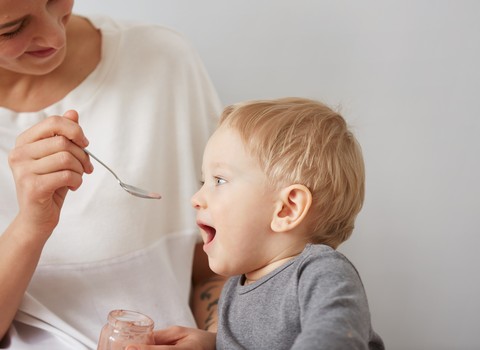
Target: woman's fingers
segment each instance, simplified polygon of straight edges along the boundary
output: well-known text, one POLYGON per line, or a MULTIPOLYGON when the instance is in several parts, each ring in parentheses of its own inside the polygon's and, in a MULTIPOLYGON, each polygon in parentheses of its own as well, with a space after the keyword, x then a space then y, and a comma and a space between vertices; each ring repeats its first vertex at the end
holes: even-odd
POLYGON ((16 144, 17 147, 35 142, 44 139, 59 135, 64 137, 70 140, 81 148, 88 146, 88 141, 84 134, 82 129, 77 122, 78 118, 75 118, 76 112, 72 111, 67 111, 66 117, 58 116, 51 116, 49 117, 25 131, 17 137, 16 144))
POLYGON ((24 181, 25 186, 31 186, 30 189, 31 189, 28 193, 32 194, 36 193, 36 198, 31 198, 40 200, 43 198, 50 198, 54 193, 63 188, 67 188, 74 191, 79 188, 83 180, 82 175, 72 171, 66 170, 60 171, 43 175, 39 175, 34 178, 30 179, 34 181, 24 181))
POLYGON ((42 180, 46 183, 50 183, 53 185, 64 187, 68 187, 73 190, 78 188, 81 183, 81 180, 84 170, 80 162, 68 152, 62 152, 41 159, 34 163, 32 169, 33 173, 40 175, 42 180))
POLYGON ((69 110, 64 113, 63 117, 67 118, 77 123, 78 123, 79 118, 78 113, 74 110, 69 110))
MULTIPOLYGON (((60 169, 66 169, 82 171, 90 174, 93 170, 93 166, 88 155, 79 147, 71 141, 63 136, 56 136, 38 141, 33 144, 29 144, 18 148, 18 152, 24 152, 26 158, 30 158, 34 160, 38 160, 47 159, 57 161, 56 166, 60 169), (76 167, 72 167, 72 165, 76 165, 76 167), (81 170, 77 166, 81 166, 81 170)), ((49 172, 49 170, 39 171, 38 171, 39 174, 49 172)), ((52 167, 50 171, 54 170, 52 167)))
POLYGON ((81 174, 85 172, 90 174, 93 170, 93 166, 88 156, 81 148, 74 144, 69 140, 62 136, 56 136, 50 138, 41 140, 34 143, 18 147, 11 151, 9 159, 10 165, 14 173, 22 171, 22 172, 40 175, 63 170, 69 170, 81 174))
POLYGON ((88 155, 84 152, 83 147, 88 144, 81 128, 77 123, 79 115, 74 111, 68 111, 64 117, 50 117, 27 130, 17 138, 17 146, 10 152, 9 161, 17 186, 17 192, 22 203, 31 203, 52 200, 52 196, 66 194, 66 187, 74 191, 82 184, 82 174, 93 172, 93 166, 88 155))
POLYGON ((12 168, 17 186, 17 193, 21 202, 27 201, 42 202, 49 199, 58 190, 62 188, 68 188, 75 191, 82 183, 83 168, 80 162, 67 152, 55 154, 38 160, 29 161, 25 161, 17 163, 13 160, 12 168))
POLYGON ((58 223, 60 212, 68 190, 77 190, 82 183, 82 177, 84 173, 90 173, 94 170, 89 157, 82 149, 89 144, 78 122, 78 113, 69 110, 64 117, 58 116, 50 117, 33 126, 18 136, 16 145, 9 155, 9 163, 15 180, 19 209, 18 217, 22 218, 22 222, 30 228, 20 233, 33 241, 42 244, 50 235, 53 229, 58 223))
MULTIPOLYGON (((30 128, 17 137, 15 149, 11 153, 11 159, 29 160, 38 160, 59 153, 68 152, 82 164, 84 172, 92 173, 93 167, 88 156, 82 149, 88 145, 88 141, 78 123, 78 113, 73 110, 69 110, 62 116, 51 116, 30 128)), ((57 155, 56 160, 60 161, 58 165, 66 170, 75 170, 79 167, 72 167, 72 160, 67 154, 57 155)), ((46 173, 40 171, 39 174, 46 173)))

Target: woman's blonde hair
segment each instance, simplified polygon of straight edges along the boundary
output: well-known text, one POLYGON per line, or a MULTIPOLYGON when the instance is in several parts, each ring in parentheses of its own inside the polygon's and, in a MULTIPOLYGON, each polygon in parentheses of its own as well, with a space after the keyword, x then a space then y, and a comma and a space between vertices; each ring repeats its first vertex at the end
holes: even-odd
POLYGON ((248 101, 232 105, 224 109, 219 124, 231 127, 238 131, 245 144, 247 151, 256 158, 273 186, 278 187, 293 184, 302 184, 312 192, 312 206, 307 217, 312 229, 311 242, 327 244, 335 248, 350 237, 354 227, 354 221, 362 206, 364 198, 365 171, 361 148, 353 135, 349 130, 343 117, 322 103, 308 99, 291 97, 273 100, 248 101))

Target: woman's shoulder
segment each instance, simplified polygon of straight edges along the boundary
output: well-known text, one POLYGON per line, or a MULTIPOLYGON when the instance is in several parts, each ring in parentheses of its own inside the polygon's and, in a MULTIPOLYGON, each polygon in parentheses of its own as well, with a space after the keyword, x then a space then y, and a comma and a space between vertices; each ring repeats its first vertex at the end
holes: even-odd
POLYGON ((140 46, 154 50, 159 47, 167 47, 171 50, 173 48, 191 50, 191 43, 184 35, 172 28, 158 24, 139 21, 122 20, 114 19, 110 17, 102 16, 92 16, 87 19, 105 35, 116 36, 121 36, 123 44, 130 46, 133 45, 140 46))
POLYGON ((128 72, 135 71, 136 75, 138 70, 147 71, 164 75, 166 68, 172 74, 179 71, 203 69, 200 57, 193 45, 184 35, 168 27, 160 25, 135 21, 118 20, 107 17, 90 17, 90 22, 101 31, 102 35, 104 57, 107 62, 110 57, 117 69, 128 72))

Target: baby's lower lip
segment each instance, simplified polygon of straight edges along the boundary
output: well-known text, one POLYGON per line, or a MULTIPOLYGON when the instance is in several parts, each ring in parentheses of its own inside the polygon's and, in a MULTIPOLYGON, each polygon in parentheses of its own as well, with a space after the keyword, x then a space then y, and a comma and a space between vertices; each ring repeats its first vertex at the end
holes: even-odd
POLYGON ((50 56, 54 54, 57 50, 53 48, 49 48, 49 49, 33 51, 25 52, 28 54, 36 57, 40 57, 41 58, 50 56))
POLYGON ((209 254, 210 250, 211 250, 214 243, 214 237, 208 236, 204 240, 203 249, 205 253, 209 254))
POLYGON ((214 228, 207 225, 201 224, 199 224, 199 226, 204 232, 206 236, 204 238, 204 245, 207 245, 213 241, 216 235, 216 231, 214 228))
POLYGON ((215 234, 213 234, 209 232, 207 232, 207 237, 205 243, 207 245, 213 241, 215 237, 215 234))

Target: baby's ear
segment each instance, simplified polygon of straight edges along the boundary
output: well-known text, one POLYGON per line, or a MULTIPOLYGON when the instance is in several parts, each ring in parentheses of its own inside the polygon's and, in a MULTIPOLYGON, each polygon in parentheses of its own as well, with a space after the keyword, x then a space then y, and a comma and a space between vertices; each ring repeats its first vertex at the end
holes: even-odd
POLYGON ((305 218, 311 206, 312 200, 312 195, 309 189, 305 185, 294 184, 281 190, 276 205, 270 228, 275 232, 284 232, 289 231, 298 226, 305 218))

